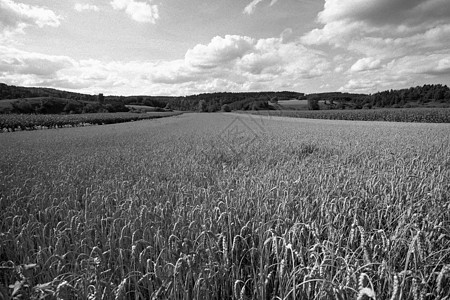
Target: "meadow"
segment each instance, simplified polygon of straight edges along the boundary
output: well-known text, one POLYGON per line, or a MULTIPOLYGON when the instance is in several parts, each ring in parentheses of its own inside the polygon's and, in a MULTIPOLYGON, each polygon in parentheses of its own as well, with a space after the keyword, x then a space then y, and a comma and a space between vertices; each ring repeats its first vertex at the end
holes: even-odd
POLYGON ((174 117, 110 125, 0 134, 0 298, 29 299, 442 299, 450 296, 450 124, 396 123, 301 119, 237 114, 215 114, 188 113, 174 117))

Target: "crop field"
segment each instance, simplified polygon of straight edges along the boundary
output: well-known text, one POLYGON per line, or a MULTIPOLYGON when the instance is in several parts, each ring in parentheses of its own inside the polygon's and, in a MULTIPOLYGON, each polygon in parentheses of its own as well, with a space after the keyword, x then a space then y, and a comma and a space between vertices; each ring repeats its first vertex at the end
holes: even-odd
POLYGON ((110 124, 165 117, 172 116, 180 114, 180 112, 158 112, 136 113, 121 112, 119 113, 96 113, 74 114, 0 114, 0 132, 7 132, 21 130, 30 130, 67 127, 73 127, 89 125, 95 125, 110 124))
POLYGON ((0 135, 0 298, 29 299, 374 299, 442 299, 450 297, 450 124, 434 124, 319 120, 232 114, 200 114, 188 113, 179 116, 128 123, 38 131, 24 131, 0 135))
POLYGON ((371 121, 407 122, 441 123, 450 123, 450 108, 429 108, 421 107, 423 108, 385 109, 370 109, 348 110, 301 110, 281 110, 262 112, 263 111, 253 112, 257 115, 264 115, 281 116, 297 118, 327 119, 332 120, 348 120, 371 121))

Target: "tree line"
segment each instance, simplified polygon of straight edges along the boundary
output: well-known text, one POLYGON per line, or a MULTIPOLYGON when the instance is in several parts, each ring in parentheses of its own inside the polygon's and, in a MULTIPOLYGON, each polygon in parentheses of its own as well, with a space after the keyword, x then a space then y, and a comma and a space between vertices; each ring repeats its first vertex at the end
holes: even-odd
POLYGON ((307 94, 287 91, 273 92, 226 92, 208 93, 184 96, 109 96, 84 94, 58 90, 49 88, 40 88, 13 86, 0 83, 0 99, 16 99, 20 101, 14 103, 16 112, 21 110, 37 113, 45 113, 56 110, 51 108, 52 105, 58 106, 57 101, 50 101, 54 99, 67 99, 65 106, 58 111, 62 113, 103 112, 128 111, 126 105, 141 105, 150 106, 162 110, 199 111, 209 112, 235 110, 264 110, 275 109, 273 104, 281 100, 297 99, 302 100, 308 100, 308 106, 309 110, 326 109, 367 109, 381 107, 387 108, 427 106, 427 103, 436 104, 450 105, 450 90, 446 85, 436 84, 418 86, 405 89, 383 91, 372 94, 360 94, 333 92, 307 94), (27 104, 27 100, 46 97, 50 99, 42 100, 39 107, 27 104))

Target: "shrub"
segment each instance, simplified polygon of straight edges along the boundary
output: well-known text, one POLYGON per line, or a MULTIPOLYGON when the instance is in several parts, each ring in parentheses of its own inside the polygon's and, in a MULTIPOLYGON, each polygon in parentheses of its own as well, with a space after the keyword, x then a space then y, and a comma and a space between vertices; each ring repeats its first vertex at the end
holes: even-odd
POLYGON ((311 110, 318 110, 320 109, 319 104, 317 99, 308 99, 308 109, 311 110))
POLYGON ((225 112, 231 112, 231 109, 229 105, 228 104, 224 104, 222 107, 222 111, 225 112))
POLYGON ((63 111, 66 113, 72 113, 70 114, 76 113, 80 113, 82 109, 81 106, 82 105, 76 105, 76 104, 72 102, 69 102, 64 106, 63 111))
POLYGON ((13 107, 13 112, 16 113, 26 113, 24 114, 34 113, 35 111, 33 107, 28 101, 24 100, 19 100, 17 101, 11 103, 11 104, 13 107))
POLYGON ((100 104, 98 103, 90 103, 83 107, 82 113, 93 113, 98 112, 98 111, 100 108, 100 104))

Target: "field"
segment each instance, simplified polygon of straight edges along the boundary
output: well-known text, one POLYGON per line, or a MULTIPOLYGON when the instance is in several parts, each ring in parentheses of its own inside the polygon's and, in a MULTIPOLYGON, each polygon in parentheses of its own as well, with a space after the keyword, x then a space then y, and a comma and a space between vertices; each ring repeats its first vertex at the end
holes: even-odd
POLYGON ((303 100, 294 99, 290 100, 282 100, 278 101, 278 104, 282 106, 284 108, 289 109, 308 110, 308 100, 303 100))
POLYGON ((162 108, 150 106, 142 105, 127 105, 125 106, 131 110, 136 110, 142 112, 152 112, 164 110, 162 108))
POLYGON ((238 114, 188 114, 174 117, 128 123, 38 131, 25 131, 0 135, 0 298, 51 299, 373 299, 442 299, 450 296, 450 124, 436 124, 343 121, 266 117, 238 114))
POLYGON ((140 120, 160 118, 182 114, 179 112, 158 112, 136 113, 120 112, 122 113, 96 113, 74 114, 47 114, 43 115, 23 114, 8 114, 0 115, 0 132, 4 132, 20 130, 30 130, 54 128, 83 126, 90 125, 96 125, 120 123, 140 120))
POLYGON ((450 123, 450 108, 430 108, 420 107, 422 108, 374 109, 342 110, 335 109, 333 110, 290 110, 262 111, 252 112, 256 115, 279 116, 298 118, 327 119, 332 120, 348 120, 371 121, 407 122, 440 123, 450 123))

